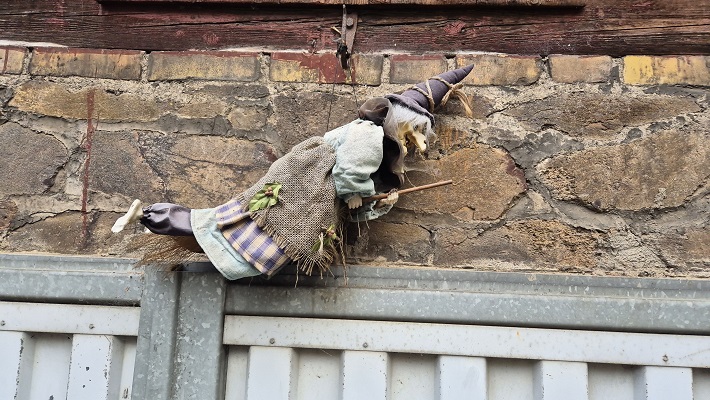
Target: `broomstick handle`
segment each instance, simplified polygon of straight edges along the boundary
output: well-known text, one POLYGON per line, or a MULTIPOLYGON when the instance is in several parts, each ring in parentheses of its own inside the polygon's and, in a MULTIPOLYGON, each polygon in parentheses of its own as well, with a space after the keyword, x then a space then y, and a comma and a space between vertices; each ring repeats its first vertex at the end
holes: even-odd
MULTIPOLYGON (((446 180, 428 184, 414 187, 401 190, 398 191, 399 194, 404 194, 412 192, 434 188, 436 187, 448 185, 454 182, 451 180, 446 180)), ((364 203, 376 201, 384 199, 388 197, 388 194, 379 194, 373 196, 367 197, 362 199, 363 204, 364 203)))

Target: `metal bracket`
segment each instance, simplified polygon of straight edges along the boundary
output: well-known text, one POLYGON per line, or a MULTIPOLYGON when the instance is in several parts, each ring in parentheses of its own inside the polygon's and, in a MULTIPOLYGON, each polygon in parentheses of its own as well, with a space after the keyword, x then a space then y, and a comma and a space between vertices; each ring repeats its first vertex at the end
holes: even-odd
POLYGON ((340 32, 341 36, 338 42, 338 47, 336 53, 340 60, 342 69, 349 69, 349 61, 351 56, 357 27, 358 19, 357 13, 355 12, 348 13, 345 5, 343 5, 343 15, 342 24, 340 32))

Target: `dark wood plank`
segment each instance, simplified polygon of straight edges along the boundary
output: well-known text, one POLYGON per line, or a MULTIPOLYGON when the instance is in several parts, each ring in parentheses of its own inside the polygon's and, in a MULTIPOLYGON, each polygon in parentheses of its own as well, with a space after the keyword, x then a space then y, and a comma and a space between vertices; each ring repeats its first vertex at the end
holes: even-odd
MULTIPOLYGON (((710 54, 710 0, 598 0, 582 9, 558 8, 461 7, 457 8, 414 7, 358 7, 359 22, 354 48, 356 52, 385 52, 389 51, 430 52, 490 51, 523 54, 606 54, 615 56, 631 54, 710 54)), ((335 50, 335 35, 330 28, 341 26, 342 11, 341 7, 293 6, 243 6, 216 4, 97 3, 93 0, 30 0, 0 2, 0 39, 10 40, 51 42, 74 47, 162 50, 209 49, 250 46, 269 49, 335 50)))
POLYGON ((216 3, 239 4, 280 4, 329 5, 357 5, 361 6, 372 5, 408 5, 441 6, 515 6, 542 7, 580 7, 585 5, 586 0, 96 0, 101 3, 216 3))

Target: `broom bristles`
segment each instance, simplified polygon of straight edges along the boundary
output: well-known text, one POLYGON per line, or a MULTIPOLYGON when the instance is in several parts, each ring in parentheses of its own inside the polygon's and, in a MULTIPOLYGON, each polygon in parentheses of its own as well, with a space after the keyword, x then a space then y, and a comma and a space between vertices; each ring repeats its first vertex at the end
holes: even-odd
POLYGON ((143 255, 134 267, 139 267, 147 265, 157 266, 162 269, 174 270, 187 263, 201 261, 206 261, 206 256, 193 236, 173 236, 153 234, 138 235, 131 239, 128 246, 129 250, 133 250, 143 255))

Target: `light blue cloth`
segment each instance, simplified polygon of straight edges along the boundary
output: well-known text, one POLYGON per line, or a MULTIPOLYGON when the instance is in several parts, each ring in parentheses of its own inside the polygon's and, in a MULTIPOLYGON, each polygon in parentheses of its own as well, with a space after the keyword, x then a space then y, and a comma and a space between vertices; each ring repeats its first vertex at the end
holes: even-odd
POLYGON ((212 263, 227 279, 232 280, 254 276, 261 275, 260 271, 246 261, 230 244, 224 237, 218 228, 214 209, 193 209, 191 212, 191 222, 194 235, 197 241, 204 251, 212 263))
POLYGON ((371 203, 365 204, 359 208, 354 212, 350 213, 349 220, 353 222, 363 222, 373 220, 378 218, 388 213, 393 207, 393 205, 387 205, 377 208, 375 208, 376 201, 371 203))
POLYGON ((345 202, 355 195, 366 197, 375 195, 375 185, 370 176, 378 170, 383 158, 383 142, 384 132, 382 128, 369 121, 357 119, 352 122, 328 132, 324 136, 324 140, 336 150, 336 160, 332 172, 337 194, 345 202))
MULTIPOLYGON (((350 198, 357 194, 364 198, 376 194, 374 181, 369 177, 378 170, 383 158, 383 145, 384 133, 383 128, 367 120, 358 119, 350 123, 337 128, 328 132, 324 135, 324 140, 336 150, 336 161, 332 171, 338 197, 347 203, 350 198)), ((375 203, 368 203, 350 213, 349 220, 362 222, 376 219, 388 213, 394 207, 391 205, 375 208, 375 203)))

